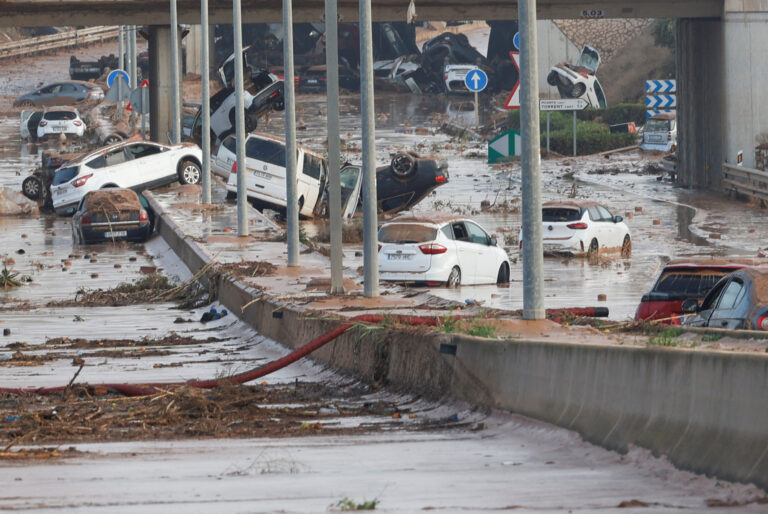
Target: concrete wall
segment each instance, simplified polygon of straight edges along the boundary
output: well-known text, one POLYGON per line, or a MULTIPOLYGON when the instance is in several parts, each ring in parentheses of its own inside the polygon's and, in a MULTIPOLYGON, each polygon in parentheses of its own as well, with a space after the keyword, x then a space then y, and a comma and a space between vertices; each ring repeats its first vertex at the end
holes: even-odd
POLYGON ((719 188, 722 172, 722 163, 725 157, 723 143, 725 136, 732 128, 731 124, 726 125, 724 95, 725 77, 723 27, 721 20, 679 19, 677 23, 676 54, 678 140, 678 155, 680 162, 677 179, 678 183, 686 187, 709 188, 719 188))
POLYGON ((557 24, 551 21, 539 20, 537 23, 539 87, 540 94, 546 98, 560 98, 556 87, 550 86, 546 80, 547 75, 553 65, 562 62, 574 63, 578 60, 581 51, 560 29, 557 24))
POLYGON ((723 21, 725 38, 724 53, 724 70, 725 86, 724 93, 726 134, 723 159, 730 163, 736 163, 737 152, 743 151, 745 167, 755 168, 755 147, 761 142, 768 141, 768 96, 767 92, 768 75, 768 0, 736 1, 728 0, 725 5, 725 12, 723 21))
MULTIPOLYGON (((170 26, 150 25, 149 30, 149 40, 148 44, 149 54, 150 95, 150 139, 157 142, 169 143, 169 135, 173 132, 172 118, 173 108, 172 110, 171 50, 170 26)), ((181 71, 181 55, 178 65, 181 71)), ((181 94, 178 99, 181 103, 181 94)), ((178 48, 181 49, 181 41, 178 48)))
MULTIPOLYGON (((676 348, 609 346, 516 340, 499 341, 451 334, 385 329, 367 332, 354 328, 311 354, 313 359, 369 382, 409 391, 429 398, 452 397, 482 405, 516 412, 579 432, 589 442, 624 452, 631 444, 650 449, 657 455, 666 455, 675 466, 731 480, 749 482, 768 489, 768 355, 697 351, 676 348)), ((318 312, 310 317, 283 302, 261 296, 261 292, 231 278, 218 277, 218 299, 230 310, 263 334, 291 348, 297 348, 337 326, 339 321, 318 319, 318 312), (252 303, 243 313, 242 306, 252 303)), ((159 232, 194 273, 211 257, 190 238, 184 235, 164 213, 157 217, 159 232)), ((158 214, 163 211, 148 193, 149 200, 158 214)))

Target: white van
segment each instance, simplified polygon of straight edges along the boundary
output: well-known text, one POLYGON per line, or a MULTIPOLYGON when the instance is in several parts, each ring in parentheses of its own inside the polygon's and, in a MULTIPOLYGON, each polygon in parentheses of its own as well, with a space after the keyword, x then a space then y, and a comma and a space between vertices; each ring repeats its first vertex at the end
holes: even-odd
POLYGON ((655 150, 668 152, 673 151, 673 147, 676 146, 677 132, 676 117, 676 113, 661 113, 654 116, 647 120, 643 133, 643 139, 640 145, 641 150, 655 150))
MULTIPOLYGON (((286 152, 284 139, 262 133, 252 132, 247 136, 245 148, 246 158, 246 186, 247 196, 259 203, 284 209, 287 205, 286 194, 286 152)), ((298 146, 297 155, 297 178, 299 205, 299 215, 312 218, 316 206, 325 188, 327 173, 326 161, 322 156, 302 146, 298 146)), ((238 171, 234 162, 227 184, 228 198, 236 197, 238 171)))

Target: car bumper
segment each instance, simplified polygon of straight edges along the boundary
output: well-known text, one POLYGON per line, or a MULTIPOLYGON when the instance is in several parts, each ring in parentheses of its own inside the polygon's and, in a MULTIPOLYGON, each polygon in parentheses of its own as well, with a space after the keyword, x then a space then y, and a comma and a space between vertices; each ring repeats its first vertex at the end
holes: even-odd
POLYGON ((673 147, 673 142, 669 141, 664 143, 650 143, 642 142, 639 146, 641 150, 648 151, 662 151, 667 152, 671 151, 672 145, 673 147))
POLYGON ((113 230, 97 228, 80 227, 81 238, 84 243, 91 243, 110 242, 114 240, 120 240, 140 242, 144 241, 150 236, 150 223, 148 222, 134 228, 122 228, 118 227, 113 230), (124 232, 126 235, 115 235, 114 232, 124 232))
POLYGON ((583 242, 580 237, 576 236, 566 239, 556 240, 543 239, 543 248, 544 254, 553 255, 565 255, 578 256, 587 254, 588 244, 583 242))

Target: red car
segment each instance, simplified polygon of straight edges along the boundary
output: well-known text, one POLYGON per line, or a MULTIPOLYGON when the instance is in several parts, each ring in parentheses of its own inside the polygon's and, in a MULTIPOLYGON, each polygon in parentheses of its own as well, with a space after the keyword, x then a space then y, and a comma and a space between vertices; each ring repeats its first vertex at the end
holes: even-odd
POLYGON ((664 269, 650 292, 644 294, 636 311, 635 320, 663 320, 667 323, 674 324, 680 324, 680 320, 674 317, 683 315, 682 302, 688 299, 696 299, 699 303, 713 286, 724 276, 734 271, 747 267, 755 267, 767 263, 752 259, 737 259, 725 260, 703 259, 671 260, 664 269))

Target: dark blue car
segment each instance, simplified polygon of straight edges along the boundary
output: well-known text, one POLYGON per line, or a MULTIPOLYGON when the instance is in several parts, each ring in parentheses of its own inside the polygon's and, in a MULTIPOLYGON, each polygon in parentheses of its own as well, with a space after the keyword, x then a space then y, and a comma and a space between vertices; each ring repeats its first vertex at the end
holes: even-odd
POLYGON ((768 330, 768 268, 744 268, 730 274, 718 281, 702 301, 701 306, 693 299, 683 302, 683 310, 687 313, 684 324, 688 326, 733 329, 768 330))

